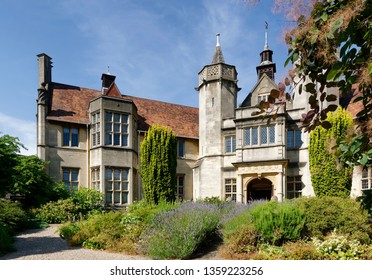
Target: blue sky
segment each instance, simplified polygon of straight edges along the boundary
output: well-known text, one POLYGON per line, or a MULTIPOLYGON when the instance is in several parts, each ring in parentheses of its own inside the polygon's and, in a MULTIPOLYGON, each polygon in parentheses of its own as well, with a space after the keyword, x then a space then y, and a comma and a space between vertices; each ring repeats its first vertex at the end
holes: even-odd
POLYGON ((220 33, 221 46, 226 63, 236 66, 238 73, 238 86, 242 89, 237 100, 242 101, 257 81, 256 67, 259 63, 259 53, 263 50, 264 40, 265 20, 269 23, 269 46, 274 52, 273 59, 277 66, 276 80, 283 78, 287 72, 283 67, 288 48, 282 40, 283 28, 286 24, 283 16, 271 13, 273 1, 263 0, 255 6, 246 5, 242 0, 47 0, 1 0, 0 19, 1 24, 0 33, 1 40, 0 65, 1 88, 0 117, 0 132, 18 137, 28 150, 23 154, 35 154, 36 142, 37 53, 47 53, 53 60, 52 80, 57 82, 95 89, 101 89, 101 74, 107 72, 109 66, 110 73, 116 76, 116 83, 123 94, 198 107, 198 95, 194 88, 197 84, 197 73, 206 65, 211 63, 216 43, 216 33, 220 33))

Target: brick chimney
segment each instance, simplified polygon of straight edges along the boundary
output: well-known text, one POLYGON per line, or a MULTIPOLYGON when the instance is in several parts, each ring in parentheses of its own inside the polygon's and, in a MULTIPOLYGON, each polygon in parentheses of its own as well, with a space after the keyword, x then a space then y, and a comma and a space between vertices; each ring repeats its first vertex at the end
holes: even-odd
POLYGON ((105 94, 105 93, 110 86, 114 83, 116 76, 110 75, 112 74, 106 73, 108 74, 102 74, 101 78, 102 82, 102 95, 105 94))

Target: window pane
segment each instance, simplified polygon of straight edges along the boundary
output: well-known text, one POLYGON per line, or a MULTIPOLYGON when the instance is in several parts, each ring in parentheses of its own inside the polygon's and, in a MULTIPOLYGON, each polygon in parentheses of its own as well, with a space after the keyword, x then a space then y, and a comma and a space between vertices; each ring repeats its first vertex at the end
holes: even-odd
POLYGON ((250 128, 246 128, 245 130, 244 128, 244 145, 250 145, 251 141, 250 140, 250 133, 251 129, 250 128))
POLYGON ((301 135, 301 133, 302 135, 301 130, 296 130, 295 133, 295 147, 300 147, 302 144, 301 135))
POLYGON ((235 152, 236 150, 236 136, 232 136, 232 152, 235 152))
POLYGON ((128 183, 127 182, 123 182, 122 185, 122 189, 123 191, 127 191, 128 189, 128 183))
POLYGON ((128 202, 128 193, 127 192, 123 192, 122 195, 122 204, 127 204, 128 202))
POLYGON ((272 144, 276 143, 275 142, 275 125, 271 125, 269 128, 269 142, 272 144))
POLYGON ((108 190, 112 190, 113 188, 112 182, 106 181, 105 184, 105 189, 108 190))
POLYGON ((362 180, 362 189, 368 189, 368 180, 362 180))
POLYGON ((114 190, 118 191, 119 189, 120 191, 120 182, 114 182, 114 190))
POLYGON ((127 133, 128 131, 128 125, 127 124, 123 124, 122 127, 122 133, 127 133))
POLYGON ((108 145, 112 145, 112 138, 111 134, 107 133, 105 135, 105 144, 108 145))
POLYGON ((115 204, 119 204, 120 202, 120 192, 114 192, 114 202, 115 204))
POLYGON ((120 145, 120 134, 114 134, 114 145, 120 145))
POLYGON ((78 177, 79 171, 77 170, 72 170, 71 173, 71 180, 74 181, 78 181, 78 177))
POLYGON ((72 128, 71 142, 71 146, 76 146, 74 147, 78 146, 78 129, 76 128, 72 128))
POLYGON ((112 204, 112 192, 106 192, 106 203, 108 204, 112 204))
POLYGON ((112 123, 106 123, 105 126, 106 132, 112 132, 112 123))
POLYGON ((120 129, 121 125, 117 123, 115 123, 114 126, 114 132, 120 132, 120 129))
POLYGON ((128 124, 128 115, 122 115, 122 123, 124 124, 128 124))
POLYGON ((226 153, 230 153, 232 149, 231 144, 231 137, 229 136, 225 138, 226 145, 225 150, 226 153))
POLYGON ((70 129, 68 128, 63 128, 63 146, 69 146, 70 138, 70 129))
POLYGON ((287 133, 287 147, 289 148, 293 148, 294 146, 294 131, 292 130, 288 130, 287 133))
POLYGON ((184 186, 184 177, 178 177, 178 186, 184 186))
POLYGON ((257 145, 258 143, 258 129, 257 127, 253 127, 252 130, 252 145, 257 145))
POLYGON ((70 181, 70 171, 68 169, 64 169, 63 172, 63 181, 70 181))
POLYGON ((112 120, 112 113, 110 112, 106 112, 106 122, 111 122, 112 120))
POLYGON ((122 181, 124 181, 128 180, 128 169, 123 169, 122 172, 122 181))
POLYGON ((267 144, 267 127, 263 126, 262 127, 261 125, 260 130, 261 144, 267 144))
POLYGON ((178 140, 178 157, 184 157, 184 141, 182 140, 178 140))
POLYGON ((362 178, 368 178, 368 169, 363 169, 362 174, 362 178))
POLYGON ((116 113, 114 113, 114 122, 120 122, 120 114, 116 113))
POLYGON ((114 169, 114 180, 120 180, 121 171, 118 169, 114 169))
POLYGON ((124 146, 124 147, 128 146, 128 135, 124 134, 122 134, 122 146, 124 146))
POLYGON ((112 180, 112 169, 110 168, 106 168, 105 173, 105 179, 108 180, 112 180))

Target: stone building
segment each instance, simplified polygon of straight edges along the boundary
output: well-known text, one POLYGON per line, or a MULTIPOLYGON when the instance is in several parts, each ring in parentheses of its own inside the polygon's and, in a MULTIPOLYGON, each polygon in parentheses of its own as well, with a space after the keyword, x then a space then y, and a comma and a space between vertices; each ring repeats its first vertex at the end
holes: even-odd
MULTIPOLYGON (((142 198, 141 180, 139 174, 139 147, 145 133, 151 125, 157 124, 169 126, 177 136, 178 153, 177 168, 177 195, 186 200, 194 200, 207 197, 217 197, 244 203, 257 199, 277 199, 281 201, 286 198, 314 195, 310 177, 308 153, 309 135, 300 128, 301 113, 309 109, 307 93, 303 92, 284 104, 279 105, 277 117, 268 124, 266 119, 251 113, 257 110, 256 105, 267 100, 271 90, 278 87, 275 81, 276 66, 273 60, 273 51, 268 48, 266 32, 264 48, 260 54, 260 62, 257 68, 257 81, 241 104, 237 105, 237 94, 240 89, 237 83, 237 72, 235 66, 225 63, 219 40, 219 35, 211 64, 204 66, 198 75, 199 108, 195 108, 125 95, 121 94, 115 82, 115 76, 108 74, 102 74, 102 90, 95 90, 52 82, 52 60, 47 54, 38 54, 39 76, 39 84, 37 104, 37 153, 40 158, 48 162, 48 173, 57 181, 63 181, 66 187, 73 190, 81 186, 99 190, 104 194, 106 205, 127 205, 142 198)), ((360 174, 353 178, 353 194, 360 193, 361 183, 360 174)), ((369 189, 371 184, 369 177, 369 189)))

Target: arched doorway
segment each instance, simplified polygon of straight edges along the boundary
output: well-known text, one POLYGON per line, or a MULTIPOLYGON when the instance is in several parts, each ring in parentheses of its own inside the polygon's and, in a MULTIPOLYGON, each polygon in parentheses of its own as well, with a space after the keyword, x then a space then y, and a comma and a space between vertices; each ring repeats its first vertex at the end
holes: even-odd
POLYGON ((247 189, 247 197, 248 201, 254 200, 258 200, 263 199, 270 200, 273 194, 273 186, 271 181, 265 178, 256 178, 249 183, 247 189))

